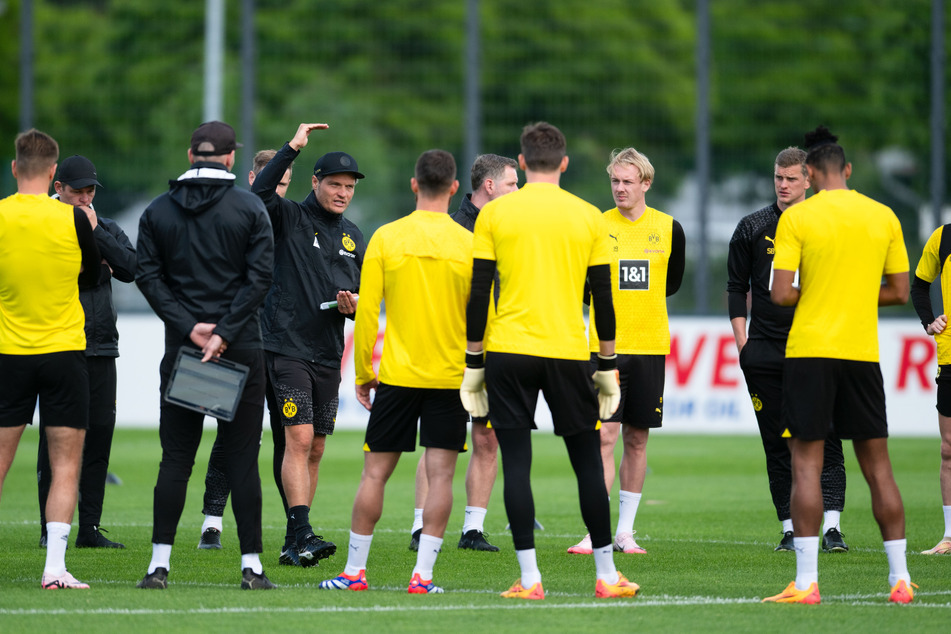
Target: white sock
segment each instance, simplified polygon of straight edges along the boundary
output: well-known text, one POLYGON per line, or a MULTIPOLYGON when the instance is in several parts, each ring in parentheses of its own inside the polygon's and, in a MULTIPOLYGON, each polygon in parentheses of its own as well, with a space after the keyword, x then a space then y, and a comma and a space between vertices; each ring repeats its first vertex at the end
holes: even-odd
POLYGON ((359 535, 350 530, 350 536, 347 562, 344 573, 352 577, 360 573, 360 571, 366 569, 369 552, 373 537, 373 535, 359 535))
POLYGON ((951 506, 943 506, 943 511, 945 523, 945 528, 944 537, 951 537, 951 506))
POLYGON ((818 554, 820 537, 816 536, 808 537, 794 537, 793 541, 796 554, 797 573, 795 583, 797 590, 805 590, 814 582, 818 582, 818 554))
POLYGON ((635 493, 621 490, 619 493, 619 514, 615 536, 625 533, 633 533, 633 527, 639 503, 642 497, 642 493, 635 493))
POLYGON ((839 530, 839 526, 841 511, 829 510, 824 512, 824 522, 822 530, 823 535, 829 530, 833 528, 839 530))
POLYGON ((536 550, 534 548, 523 550, 517 550, 516 553, 521 572, 521 583, 523 588, 529 589, 535 584, 541 581, 541 575, 537 565, 536 550))
POLYGON ((246 568, 251 568, 252 572, 259 575, 263 573, 263 567, 258 553, 250 553, 241 555, 241 565, 242 571, 246 568))
POLYGON ((414 533, 418 530, 422 529, 423 523, 423 508, 414 508, 414 519, 413 524, 411 529, 411 533, 414 533))
POLYGON ((71 524, 56 522, 47 522, 47 548, 44 572, 48 574, 58 576, 66 572, 65 555, 71 528, 71 524))
POLYGON ((431 581, 433 578, 433 569, 444 539, 423 533, 420 536, 419 549, 417 553, 417 558, 413 573, 419 573, 420 577, 425 581, 431 581))
POLYGON ((165 568, 166 570, 170 570, 170 556, 172 545, 170 544, 163 544, 153 543, 152 546, 153 550, 152 557, 147 573, 151 574, 158 568, 165 568))
POLYGON ((204 521, 202 525, 201 532, 203 533, 209 528, 214 528, 220 532, 222 532, 223 526, 223 517, 214 516, 206 515, 204 521))
POLYGON ((910 584, 910 575, 907 568, 906 555, 906 539, 883 541, 883 543, 889 565, 889 575, 888 580, 889 586, 894 586, 901 578, 910 584))
POLYGON ((465 516, 463 528, 462 530, 463 534, 471 530, 476 530, 484 534, 484 520, 487 513, 487 509, 473 506, 465 506, 465 516))
POLYGON ((782 520, 782 530, 784 533, 793 531, 793 526, 791 518, 789 519, 782 520))
POLYGON ((603 580, 607 583, 612 585, 618 582, 619 578, 613 558, 613 544, 609 544, 603 547, 593 549, 593 553, 596 566, 596 577, 603 580))

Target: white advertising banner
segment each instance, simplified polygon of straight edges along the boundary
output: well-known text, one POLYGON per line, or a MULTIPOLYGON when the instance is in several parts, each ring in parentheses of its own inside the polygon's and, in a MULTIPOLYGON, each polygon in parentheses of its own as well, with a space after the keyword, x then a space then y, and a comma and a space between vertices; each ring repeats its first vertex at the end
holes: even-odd
MULTIPOLYGON (((722 318, 671 317, 672 350, 667 359, 663 433, 758 433, 753 410, 737 360, 737 353, 728 319, 722 318)), ((926 335, 916 319, 881 320, 879 328, 881 369, 884 377, 890 434, 897 436, 937 436, 937 417, 935 406, 936 351, 934 340, 926 335)), ((164 332, 161 322, 152 315, 121 314, 119 320, 121 356, 118 361, 118 386, 117 415, 120 426, 156 426, 158 421, 159 391, 158 365, 163 353, 164 332)), ((352 322, 348 322, 337 423, 340 429, 363 429, 369 414, 355 399, 352 348, 352 322)), ((535 420, 540 429, 551 429, 551 420, 547 407, 541 397, 535 420)), ((385 320, 381 321, 375 356, 379 359, 385 320)))

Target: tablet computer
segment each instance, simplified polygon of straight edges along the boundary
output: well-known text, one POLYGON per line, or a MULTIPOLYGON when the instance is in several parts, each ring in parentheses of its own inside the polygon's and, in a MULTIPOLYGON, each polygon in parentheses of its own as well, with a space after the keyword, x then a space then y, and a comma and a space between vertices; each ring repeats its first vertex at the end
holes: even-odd
POLYGON ((203 351, 183 346, 178 352, 164 397, 166 402, 197 411, 216 418, 230 421, 234 418, 249 372, 249 367, 224 359, 214 357, 205 363, 201 362, 203 351))

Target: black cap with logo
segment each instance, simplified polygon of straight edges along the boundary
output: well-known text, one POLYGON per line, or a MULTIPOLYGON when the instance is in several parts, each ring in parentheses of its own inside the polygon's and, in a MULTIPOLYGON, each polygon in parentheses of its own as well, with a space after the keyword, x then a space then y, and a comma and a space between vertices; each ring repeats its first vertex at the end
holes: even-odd
POLYGON ((358 171, 358 166, 356 160, 350 155, 344 152, 330 152, 320 157, 315 164, 314 169, 314 175, 321 178, 327 175, 339 173, 352 173, 357 179, 361 179, 365 178, 364 174, 358 171))
POLYGON ((98 186, 102 186, 97 179, 96 169, 93 163, 86 157, 79 155, 74 155, 65 159, 60 163, 59 170, 59 181, 75 189, 81 189, 93 185, 98 186))

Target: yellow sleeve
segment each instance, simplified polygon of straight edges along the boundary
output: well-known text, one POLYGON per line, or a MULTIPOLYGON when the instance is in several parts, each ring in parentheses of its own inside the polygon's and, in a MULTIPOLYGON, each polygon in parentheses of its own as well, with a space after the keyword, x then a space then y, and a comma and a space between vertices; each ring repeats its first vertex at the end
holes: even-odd
POLYGON ((481 211, 478 217, 474 228, 473 249, 473 258, 496 261, 495 246, 492 237, 491 225, 492 223, 492 210, 495 208, 494 201, 487 204, 481 211))
POLYGON ((923 249, 922 255, 919 261, 915 272, 915 276, 931 283, 937 278, 940 272, 941 264, 939 260, 939 250, 942 232, 944 227, 940 226, 930 236, 923 249))
POLYGON ((355 320, 354 343, 354 361, 357 386, 372 382, 376 377, 373 367, 373 353, 379 329, 380 306, 383 299, 384 269, 384 239, 381 231, 377 231, 369 241, 361 271, 360 296, 355 320))
POLYGON ((775 243, 774 270, 797 271, 800 265, 802 244, 798 231, 795 214, 788 210, 779 217, 775 243))
POLYGON ((892 212, 892 239, 886 257, 884 269, 884 274, 894 274, 907 272, 909 269, 909 262, 906 248, 905 247, 901 225, 897 217, 892 212))

